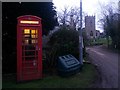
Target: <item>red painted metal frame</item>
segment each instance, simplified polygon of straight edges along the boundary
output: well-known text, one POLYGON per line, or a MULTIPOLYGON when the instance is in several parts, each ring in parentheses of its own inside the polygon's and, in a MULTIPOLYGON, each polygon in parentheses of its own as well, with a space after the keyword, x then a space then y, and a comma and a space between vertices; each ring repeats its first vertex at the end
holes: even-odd
MULTIPOLYGON (((18 19, 17 30, 17 82, 19 82, 29 80, 39 79, 42 78, 42 31, 41 18, 37 17, 38 16, 28 15, 23 15, 25 16, 21 16, 16 19, 18 19), (39 71, 35 74, 29 74, 26 76, 23 75, 23 63, 24 63, 22 59, 22 29, 23 29, 26 28, 33 29, 33 28, 38 30, 38 48, 41 50, 38 50, 38 54, 37 67, 37 71, 39 71), (39 24, 21 24, 20 21, 22 20, 30 20, 39 21, 39 24)), ((29 64, 29 61, 28 62, 29 64)))

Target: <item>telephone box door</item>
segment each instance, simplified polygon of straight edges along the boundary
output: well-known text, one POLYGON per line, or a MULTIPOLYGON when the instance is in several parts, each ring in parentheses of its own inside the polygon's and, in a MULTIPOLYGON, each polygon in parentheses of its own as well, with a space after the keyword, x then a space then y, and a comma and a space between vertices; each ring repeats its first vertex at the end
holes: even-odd
POLYGON ((22 67, 23 71, 22 69, 23 77, 24 81, 26 79, 31 79, 29 78, 35 79, 36 77, 36 79, 40 76, 40 72, 39 69, 41 65, 40 65, 41 63, 39 61, 41 57, 40 57, 42 53, 41 52, 42 49, 38 46, 42 45, 39 43, 41 42, 39 38, 40 35, 41 37, 41 33, 39 32, 39 28, 23 28, 22 31, 22 63, 23 61, 22 65, 23 63, 22 67))

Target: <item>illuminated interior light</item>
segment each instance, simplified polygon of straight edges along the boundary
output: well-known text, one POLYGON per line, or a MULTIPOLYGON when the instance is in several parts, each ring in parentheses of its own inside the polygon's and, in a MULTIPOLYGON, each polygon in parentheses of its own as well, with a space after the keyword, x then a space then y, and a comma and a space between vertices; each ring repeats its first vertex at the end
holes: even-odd
POLYGON ((24 34, 30 34, 30 29, 24 29, 24 34))
POLYGON ((33 45, 35 42, 36 44, 36 40, 32 40, 33 45))
POLYGON ((32 38, 36 38, 36 35, 32 35, 32 38))
POLYGON ((28 44, 29 40, 25 40, 25 44, 28 44))
POLYGON ((38 38, 38 35, 36 33, 36 38, 38 38))
POLYGON ((29 38, 31 36, 29 35, 24 35, 25 38, 29 38))
POLYGON ((35 34, 35 30, 32 30, 31 33, 34 34, 35 34))
POLYGON ((20 21, 20 23, 27 24, 39 24, 39 21, 20 21))
POLYGON ((38 32, 38 30, 36 30, 36 35, 38 32))

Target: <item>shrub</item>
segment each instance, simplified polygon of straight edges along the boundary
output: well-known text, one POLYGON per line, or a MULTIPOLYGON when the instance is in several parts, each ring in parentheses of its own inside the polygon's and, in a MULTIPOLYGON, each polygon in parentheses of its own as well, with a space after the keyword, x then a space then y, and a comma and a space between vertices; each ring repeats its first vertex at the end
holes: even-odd
POLYGON ((71 54, 77 58, 78 60, 79 56, 79 40, 78 35, 79 37, 78 31, 73 30, 61 29, 52 34, 51 38, 50 36, 50 41, 48 43, 50 47, 50 49, 48 53, 47 58, 50 63, 49 66, 50 64, 53 68, 56 64, 56 62, 59 56, 70 54, 71 54))

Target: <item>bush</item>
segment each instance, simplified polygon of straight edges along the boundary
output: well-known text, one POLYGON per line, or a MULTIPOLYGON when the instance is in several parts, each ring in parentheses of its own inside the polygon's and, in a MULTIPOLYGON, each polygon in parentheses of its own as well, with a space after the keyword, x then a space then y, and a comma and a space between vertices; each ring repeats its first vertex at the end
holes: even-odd
POLYGON ((74 30, 61 29, 52 34, 51 38, 50 36, 50 41, 48 43, 50 47, 50 49, 47 56, 48 60, 48 62, 50 62, 49 66, 50 64, 53 68, 56 64, 56 62, 59 56, 70 54, 71 54, 77 58, 78 60, 79 56, 79 40, 78 36, 79 36, 78 32, 74 30))

